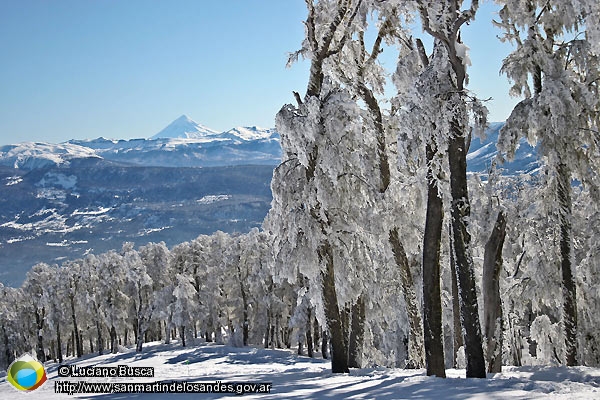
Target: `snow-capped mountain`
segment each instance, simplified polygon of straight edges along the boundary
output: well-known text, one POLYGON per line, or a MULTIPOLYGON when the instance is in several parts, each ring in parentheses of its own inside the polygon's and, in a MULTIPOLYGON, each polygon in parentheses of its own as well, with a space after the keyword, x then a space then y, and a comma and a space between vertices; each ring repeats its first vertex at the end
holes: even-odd
MULTIPOLYGON (((97 158, 128 165, 151 167, 209 167, 239 165, 277 165, 281 158, 280 135, 273 129, 265 129, 257 127, 239 127, 220 133, 195 122, 183 115, 150 139, 112 140, 101 138, 90 140, 73 140, 60 144, 36 143, 24 143, 0 147, 0 165, 28 170, 50 166, 68 165, 71 160, 97 158)), ((496 145, 499 131, 504 123, 498 122, 491 124, 486 133, 485 139, 473 138, 467 158, 469 172, 486 173, 497 155, 496 145)), ((500 166, 509 175, 533 172, 537 167, 537 152, 523 140, 516 154, 515 160, 500 166)))
POLYGON ((209 128, 197 123, 185 115, 182 115, 158 133, 151 137, 150 139, 158 139, 181 138, 200 139, 209 136, 215 135, 220 132, 209 128))
POLYGON ((74 159, 98 158, 127 165, 151 167, 207 167, 241 165, 277 165, 281 158, 280 136, 274 129, 265 129, 257 127, 239 127, 220 133, 197 123, 183 115, 150 139, 112 140, 103 138, 80 140, 73 140, 60 144, 38 143, 24 143, 0 147, 0 165, 28 170, 62 165, 74 159))
MULTIPOLYGON (((81 257, 88 252, 99 252, 120 247, 125 240, 140 245, 153 241, 164 241, 169 245, 191 240, 201 233, 211 233, 217 230, 243 232, 260 225, 269 208, 271 200, 270 185, 273 169, 281 160, 280 138, 276 130, 253 127, 236 128, 218 134, 211 130, 192 138, 184 124, 180 124, 180 131, 170 130, 175 137, 150 139, 112 140, 101 138, 90 140, 72 140, 63 144, 25 143, 0 147, 0 282, 19 284, 27 270, 37 262, 53 263, 81 257)), ((490 125, 485 141, 473 137, 468 158, 469 172, 486 173, 497 153, 495 145, 501 123, 490 125)), ((516 161, 502 166, 507 174, 532 173, 537 167, 535 149, 523 143, 517 152, 516 161)))

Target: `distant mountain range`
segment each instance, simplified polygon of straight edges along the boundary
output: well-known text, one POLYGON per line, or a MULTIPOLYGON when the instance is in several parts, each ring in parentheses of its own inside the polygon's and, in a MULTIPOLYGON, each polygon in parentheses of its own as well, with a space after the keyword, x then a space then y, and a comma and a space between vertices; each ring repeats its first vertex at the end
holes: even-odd
MULTIPOLYGON (((161 241, 171 246, 217 230, 243 232, 260 225, 270 207, 271 198, 270 184, 273 170, 281 158, 280 137, 276 130, 253 127, 237 128, 218 133, 183 116, 149 139, 113 140, 101 138, 90 140, 73 140, 60 144, 28 143, 0 146, 0 278, 4 284, 20 284, 29 268, 37 262, 56 263, 81 257, 88 253, 119 249, 125 240, 139 245, 161 241)), ((473 139, 468 157, 468 167, 471 172, 486 172, 496 154, 495 144, 501 123, 490 125, 485 140, 473 139)), ((537 168, 535 150, 525 144, 517 152, 516 161, 505 166, 507 173, 530 173, 537 168)))
POLYGON ((53 166, 67 166, 72 160, 93 158, 122 163, 127 165, 161 167, 199 167, 245 165, 277 165, 281 157, 280 136, 274 129, 265 129, 257 127, 239 127, 220 133, 196 123, 184 115, 179 118, 150 139, 112 140, 101 138, 90 140, 72 140, 60 144, 38 143, 27 142, 0 147, 0 166, 29 170, 53 166))

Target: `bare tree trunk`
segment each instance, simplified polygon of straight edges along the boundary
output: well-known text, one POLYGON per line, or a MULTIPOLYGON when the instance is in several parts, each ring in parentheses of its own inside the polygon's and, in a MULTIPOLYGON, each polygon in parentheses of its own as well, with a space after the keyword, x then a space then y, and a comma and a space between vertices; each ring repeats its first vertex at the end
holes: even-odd
POLYGON ((399 237, 398 229, 395 228, 389 231, 389 240, 394 257, 401 274, 402 283, 409 324, 408 365, 415 368, 421 368, 425 365, 423 341, 424 337, 420 309, 417 300, 416 293, 408 259, 405 250, 399 237))
POLYGON ((179 327, 181 342, 182 340, 182 347, 186 347, 186 339, 185 330, 185 326, 181 326, 179 327))
POLYGON ((142 323, 139 319, 135 319, 136 323, 134 324, 136 345, 136 352, 142 352, 143 346, 143 341, 144 343, 143 336, 142 323))
POLYGON ((57 321, 56 326, 57 346, 58 363, 62 363, 63 362, 62 343, 60 329, 60 321, 57 321))
POLYGON ((46 359, 43 344, 43 336, 42 331, 43 333, 44 322, 45 310, 46 309, 42 308, 41 312, 37 310, 35 311, 36 323, 36 327, 37 345, 36 354, 38 361, 42 362, 42 363, 46 361, 46 359))
POLYGON ((170 324, 171 317, 169 316, 167 321, 165 321, 165 344, 170 344, 171 342, 171 322, 170 324))
POLYGON ((271 310, 267 308, 267 313, 266 318, 267 322, 266 327, 264 338, 264 348, 268 348, 269 346, 270 330, 271 332, 272 327, 271 314, 271 310))
POLYGON ((313 337, 314 347, 318 349, 320 338, 320 327, 317 319, 315 318, 313 322, 313 337))
POLYGON ((73 324, 73 328, 75 344, 76 354, 79 359, 83 355, 83 347, 81 339, 79 335, 75 310, 74 299, 74 295, 69 295, 70 304, 71 308, 71 315, 73 324))
POLYGON ((438 191, 437 182, 431 170, 431 164, 436 152, 429 142, 426 146, 426 152, 428 168, 427 174, 428 188, 427 206, 423 250, 423 291, 424 313, 424 335, 427 375, 433 375, 444 378, 446 377, 445 368, 443 340, 442 317, 440 272, 440 257, 441 235, 443 223, 443 203, 438 191))
POLYGON ((560 215, 560 242, 563 295, 563 318, 565 329, 565 340, 566 366, 573 366, 577 365, 577 317, 576 292, 576 285, 573 273, 572 258, 572 226, 571 222, 572 218, 571 181, 570 174, 566 165, 562 163, 558 165, 558 195, 560 215))
POLYGON ((328 325, 328 329, 331 334, 332 358, 332 373, 349 373, 347 354, 347 346, 341 319, 342 318, 338 304, 337 295, 335 287, 335 283, 333 253, 332 249, 328 241, 324 241, 319 249, 319 256, 321 261, 325 263, 325 271, 322 272, 323 278, 323 295, 324 309, 328 325))
POLYGON ((96 320, 97 335, 97 339, 98 355, 102 355, 104 350, 104 346, 102 332, 102 328, 99 319, 96 320))
POLYGON ((483 270, 484 321, 485 333, 487 340, 487 354, 488 372, 493 373, 500 373, 502 368, 503 326, 503 321, 502 306, 499 287, 500 274, 502 267, 502 250, 506 233, 506 220, 502 211, 499 211, 493 230, 485 246, 483 270))
POLYGON ((274 331, 276 336, 275 340, 275 344, 278 349, 282 348, 282 331, 280 328, 280 322, 281 316, 278 315, 275 322, 274 331))
POLYGON ((313 358, 314 356, 314 346, 312 334, 312 308, 308 306, 307 311, 307 319, 306 332, 307 352, 309 357, 313 358))
POLYGON ((328 352, 329 346, 329 341, 327 331, 323 331, 322 333, 321 350, 322 358, 326 360, 329 356, 328 352))
POLYGON ((461 319, 463 328, 467 363, 466 377, 486 378, 485 362, 483 354, 481 328, 479 320, 477 296, 474 273, 473 259, 469 249, 471 238, 467 228, 467 221, 470 216, 470 206, 467 185, 466 164, 465 127, 455 117, 451 122, 451 129, 448 149, 449 157, 451 194, 452 194, 451 218, 452 222, 453 248, 457 270, 457 278, 460 297, 461 319))
POLYGON ((248 345, 249 332, 248 307, 247 295, 246 290, 244 286, 242 275, 241 267, 238 261, 238 277, 243 306, 243 324, 242 328, 243 342, 243 347, 248 345))
POLYGON ((111 352, 112 354, 116 354, 117 352, 117 333, 115 327, 113 326, 115 325, 111 326, 110 335, 110 340, 111 352))
MULTIPOLYGON (((452 300, 453 310, 453 347, 454 345, 453 354, 453 364, 456 369, 458 366, 458 350, 464 345, 462 327, 460 317, 460 301, 458 291, 458 287, 456 269, 456 263, 454 257, 452 237, 450 233, 450 251, 451 281, 452 300)), ((449 227, 449 232, 451 232, 452 226, 449 227)))
POLYGON ((354 368, 362 368, 362 350, 364 338, 365 303, 364 295, 361 295, 353 305, 351 312, 351 324, 349 344, 348 355, 348 366, 354 368))

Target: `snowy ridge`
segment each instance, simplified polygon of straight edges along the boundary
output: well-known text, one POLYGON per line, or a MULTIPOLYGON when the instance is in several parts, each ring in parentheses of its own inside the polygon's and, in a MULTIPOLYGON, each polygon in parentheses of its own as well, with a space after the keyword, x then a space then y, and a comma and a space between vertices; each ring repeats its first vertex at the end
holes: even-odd
POLYGON ((240 127, 234 128, 228 131, 221 134, 222 137, 226 137, 239 139, 245 141, 259 140, 268 139, 279 139, 279 134, 273 129, 266 129, 254 126, 252 127, 240 127))
POLYGON ((48 166, 68 165, 71 160, 75 159, 96 158, 100 158, 94 150, 77 144, 71 143, 54 144, 44 143, 25 142, 18 144, 4 146, 0 147, 0 165, 20 169, 31 169, 42 168, 48 166))
MULTIPOLYGON (((492 122, 486 131, 484 140, 477 137, 472 138, 467 156, 467 166, 468 172, 473 173, 487 174, 493 162, 497 160, 498 152, 496 146, 500 129, 504 126, 504 122, 492 122)), ((539 166, 537 159, 537 153, 536 149, 528 144, 525 139, 521 139, 520 145, 515 154, 514 160, 496 164, 498 168, 502 169, 505 175, 533 174, 539 166)))

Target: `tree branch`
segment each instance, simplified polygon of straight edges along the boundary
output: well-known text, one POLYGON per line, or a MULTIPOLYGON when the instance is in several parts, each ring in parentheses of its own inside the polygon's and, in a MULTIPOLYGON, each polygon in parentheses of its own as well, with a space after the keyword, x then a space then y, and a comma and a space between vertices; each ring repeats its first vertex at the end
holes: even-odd
POLYGON ((462 12, 455 22, 453 27, 452 36, 456 37, 461 27, 464 23, 467 23, 473 19, 474 19, 476 13, 479 7, 479 0, 472 0, 471 5, 469 9, 462 12))
POLYGON ((308 10, 308 15, 305 24, 307 28, 307 32, 308 40, 311 46, 313 53, 318 53, 318 43, 316 39, 315 26, 315 13, 314 6, 311 0, 305 0, 308 10))
POLYGON ((343 35, 338 45, 335 49, 327 51, 325 58, 338 53, 343 49, 343 47, 350 36, 351 25, 355 18, 361 5, 363 0, 358 0, 357 4, 353 12, 347 21, 344 31, 343 35))

